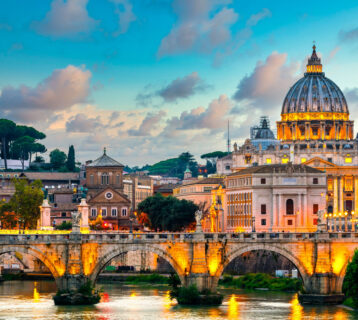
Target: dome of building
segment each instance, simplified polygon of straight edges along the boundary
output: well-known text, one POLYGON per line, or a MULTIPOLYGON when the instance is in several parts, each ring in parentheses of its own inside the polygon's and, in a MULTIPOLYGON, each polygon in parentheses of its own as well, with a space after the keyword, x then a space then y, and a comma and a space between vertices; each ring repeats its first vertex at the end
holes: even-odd
POLYGON ((353 121, 349 120, 349 112, 346 100, 342 92, 334 82, 326 77, 322 70, 321 60, 317 55, 315 46, 313 46, 313 52, 307 63, 307 70, 303 77, 299 80, 291 87, 286 96, 283 103, 281 115, 281 121, 277 121, 277 138, 282 141, 336 140, 352 140, 354 130, 353 125, 353 121))
POLYGON ((345 113, 349 113, 346 100, 340 88, 331 80, 325 77, 325 75, 322 71, 321 61, 317 56, 314 45, 312 55, 307 64, 307 73, 291 87, 284 100, 282 110, 282 114, 296 113, 319 112, 345 113))
POLYGON ((261 124, 259 128, 258 126, 254 139, 275 139, 274 133, 272 131, 269 127, 268 122, 269 121, 265 118, 263 118, 261 122, 261 124))

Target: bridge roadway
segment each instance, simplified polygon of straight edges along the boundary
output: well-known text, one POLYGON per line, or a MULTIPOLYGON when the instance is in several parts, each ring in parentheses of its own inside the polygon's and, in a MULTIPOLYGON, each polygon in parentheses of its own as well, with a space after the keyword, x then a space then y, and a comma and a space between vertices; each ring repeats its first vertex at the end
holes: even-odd
POLYGON ((99 273, 115 257, 130 251, 142 251, 154 253, 168 261, 177 273, 183 285, 196 284, 199 289, 205 289, 215 290, 219 279, 227 265, 238 256, 254 250, 265 250, 278 253, 290 260, 298 269, 303 281, 305 292, 310 294, 325 295, 334 295, 342 293, 342 285, 347 265, 358 245, 358 233, 246 233, 137 233, 133 234, 112 232, 92 232, 88 234, 75 233, 65 234, 0 235, 0 254, 14 252, 18 252, 32 255, 44 263, 52 273, 59 289, 75 289, 88 280, 95 282, 99 273))

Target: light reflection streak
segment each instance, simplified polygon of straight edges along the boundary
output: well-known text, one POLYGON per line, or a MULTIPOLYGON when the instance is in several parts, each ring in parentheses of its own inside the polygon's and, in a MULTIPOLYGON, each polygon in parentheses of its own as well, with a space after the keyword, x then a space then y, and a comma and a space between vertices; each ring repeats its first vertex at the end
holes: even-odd
POLYGON ((300 304, 298 300, 298 296, 299 295, 295 294, 290 302, 291 306, 291 310, 290 319, 294 320, 298 320, 302 319, 303 313, 303 308, 300 304))
POLYGON ((229 305, 228 314, 228 318, 231 319, 237 319, 239 314, 239 305, 237 301, 236 302, 236 298, 235 294, 232 294, 229 300, 228 307, 229 305))

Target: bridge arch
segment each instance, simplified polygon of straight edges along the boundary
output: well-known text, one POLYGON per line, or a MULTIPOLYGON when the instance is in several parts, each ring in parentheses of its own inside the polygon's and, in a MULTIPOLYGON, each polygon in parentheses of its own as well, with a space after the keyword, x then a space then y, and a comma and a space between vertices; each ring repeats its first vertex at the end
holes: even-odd
POLYGON ((114 258, 122 254, 127 253, 131 251, 143 251, 149 253, 154 253, 156 254, 168 262, 173 268, 178 275, 180 279, 181 283, 185 283, 185 279, 184 272, 178 264, 173 258, 173 257, 166 252, 161 248, 157 246, 153 245, 143 244, 133 244, 129 245, 121 246, 117 246, 112 250, 108 249, 104 255, 99 259, 90 276, 90 279, 94 284, 99 274, 108 263, 114 258))
POLYGON ((39 260, 48 268, 55 279, 56 281, 60 276, 60 275, 54 265, 47 256, 46 256, 40 251, 34 248, 27 246, 8 245, 0 247, 0 255, 7 253, 15 252, 19 252, 25 254, 31 255, 39 260))
POLYGON ((253 251, 262 250, 278 253, 287 259, 295 265, 299 272, 302 278, 303 284, 304 286, 308 283, 309 275, 306 269, 299 259, 297 258, 284 248, 273 245, 267 246, 267 244, 254 244, 250 245, 241 246, 236 248, 235 247, 229 251, 225 259, 218 269, 215 275, 215 283, 214 287, 216 287, 218 281, 224 270, 226 266, 236 258, 240 256, 245 253, 253 251))

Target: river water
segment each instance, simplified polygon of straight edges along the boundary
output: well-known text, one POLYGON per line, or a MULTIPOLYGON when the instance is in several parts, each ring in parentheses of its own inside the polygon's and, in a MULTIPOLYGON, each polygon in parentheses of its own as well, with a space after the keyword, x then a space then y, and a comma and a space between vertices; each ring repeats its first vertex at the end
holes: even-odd
POLYGON ((200 307, 190 308, 178 306, 169 299, 168 288, 151 286, 147 287, 129 286, 118 284, 100 284, 104 293, 100 303, 92 307, 58 307, 53 304, 52 296, 56 291, 55 283, 50 281, 8 281, 0 284, 0 319, 39 319, 67 319, 105 320, 120 319, 132 320, 189 319, 251 319, 255 320, 266 319, 314 319, 335 320, 358 319, 358 314, 339 306, 303 307, 299 305, 296 294, 268 292, 247 292, 240 290, 220 290, 225 296, 223 305, 219 307, 200 307))

